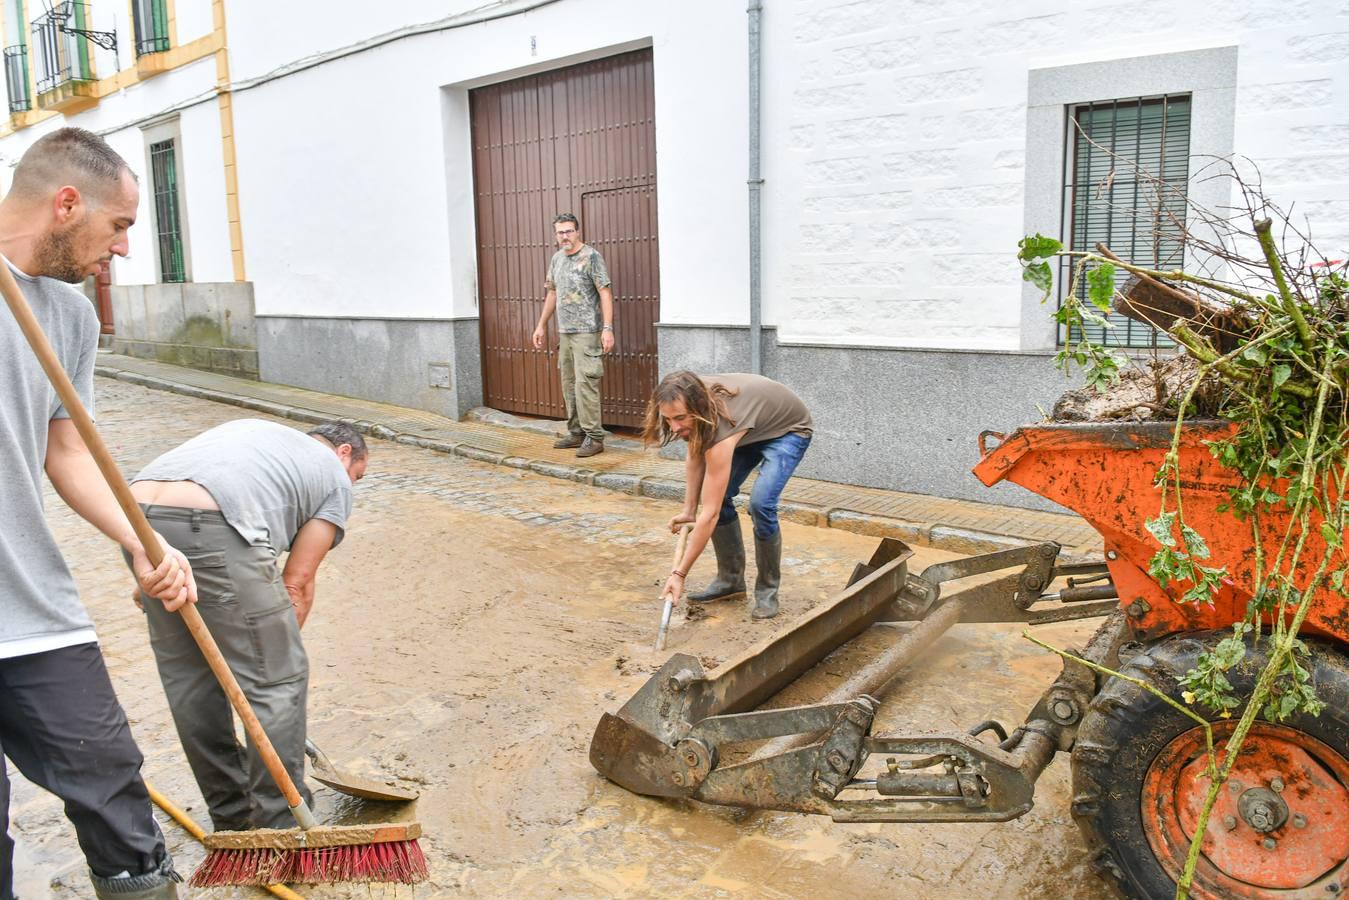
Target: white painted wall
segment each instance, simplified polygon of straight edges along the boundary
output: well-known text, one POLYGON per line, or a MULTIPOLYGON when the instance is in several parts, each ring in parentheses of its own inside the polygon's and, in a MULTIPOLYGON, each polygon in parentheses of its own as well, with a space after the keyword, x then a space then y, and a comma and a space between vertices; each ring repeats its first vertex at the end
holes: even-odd
POLYGON ((1235 149, 1260 161, 1269 193, 1284 207, 1294 204, 1320 222, 1318 232, 1349 247, 1349 7, 1343 0, 1235 0, 1221 5, 1153 0, 1089 4, 1016 1, 992 5, 974 0, 829 0, 813 3, 766 3, 765 321, 779 323, 781 339, 895 346, 1014 349, 1019 345, 1021 288, 1013 255, 1022 230, 1028 70, 1042 66, 1154 54, 1172 49, 1229 45, 1240 47, 1235 149))
MULTIPOLYGON (((179 45, 185 45, 196 39, 209 35, 214 30, 212 0, 175 0, 175 26, 179 45)), ((227 34, 229 25, 228 14, 229 5, 227 2, 227 34)), ((285 7, 288 4, 268 4, 285 7)))
POLYGON ((499 0, 403 0, 397 3, 365 3, 352 0, 272 2, 232 2, 226 0, 227 29, 231 51, 231 77, 237 80, 253 78, 312 55, 334 50, 408 26, 435 21, 464 12, 509 7, 516 4, 499 0))
POLYGON ((219 107, 215 101, 186 108, 180 114, 180 140, 178 151, 184 197, 184 210, 192 280, 198 282, 229 282, 235 280, 230 243, 219 107))
MULTIPOLYGON (((746 318, 745 124, 743 10, 719 0, 698 0, 676 8, 619 0, 565 0, 516 17, 408 39, 234 94, 241 204, 249 279, 255 282, 258 313, 329 316, 412 317, 472 316, 477 314, 466 94, 468 87, 650 43, 654 51, 663 318, 676 321, 735 321, 746 318), (531 54, 530 35, 537 38, 537 55, 531 54)), ((363 3, 328 3, 335 19, 365 14, 363 3)), ((248 14, 231 11, 234 23, 248 14)), ((253 34, 251 22, 237 27, 253 34)))

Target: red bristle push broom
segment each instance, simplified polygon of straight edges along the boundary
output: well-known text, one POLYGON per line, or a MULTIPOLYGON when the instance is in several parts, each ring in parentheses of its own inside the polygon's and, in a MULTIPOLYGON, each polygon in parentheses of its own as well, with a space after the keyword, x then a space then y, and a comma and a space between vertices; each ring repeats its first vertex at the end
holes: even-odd
MULTIPOLYGON (((277 755, 194 604, 187 604, 179 611, 293 813, 299 829, 265 829, 237 832, 219 832, 205 837, 208 854, 190 882, 195 886, 252 885, 263 886, 275 883, 374 882, 418 883, 428 877, 426 861, 418 843, 422 828, 417 822, 343 826, 319 826, 277 755)), ((82 438, 141 541, 152 564, 157 567, 163 558, 162 548, 8 268, 0 260, 0 291, 82 438)))

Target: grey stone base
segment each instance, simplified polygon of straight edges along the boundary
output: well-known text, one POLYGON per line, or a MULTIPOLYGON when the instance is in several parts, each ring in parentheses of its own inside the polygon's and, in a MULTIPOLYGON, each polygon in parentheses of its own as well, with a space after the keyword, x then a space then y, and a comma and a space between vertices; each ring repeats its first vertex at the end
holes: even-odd
POLYGON ((420 409, 457 419, 482 402, 481 370, 477 319, 389 319, 258 316, 256 322, 260 372, 263 380, 352 397, 420 409))
POLYGON ((139 285, 114 285, 111 290, 114 333, 104 346, 116 353, 257 380, 259 372, 254 334, 253 293, 251 282, 229 282, 221 283, 188 282, 139 285))
MULTIPOLYGON (((984 429, 1008 433, 1020 425, 1038 422, 1063 392, 1078 385, 1056 370, 1049 352, 956 351, 778 344, 775 328, 764 328, 761 354, 764 375, 789 385, 809 406, 815 423, 815 438, 798 472, 805 477, 907 492, 1062 512, 1062 508, 1015 485, 984 486, 969 472, 978 460, 977 438, 984 429)), ((746 371, 749 364, 748 327, 660 324, 658 328, 658 348, 661 374, 685 367, 701 373, 746 371)))
POLYGON ((198 346, 187 344, 123 339, 113 334, 107 344, 107 349, 114 353, 210 371, 241 378, 258 379, 258 352, 251 348, 198 346))

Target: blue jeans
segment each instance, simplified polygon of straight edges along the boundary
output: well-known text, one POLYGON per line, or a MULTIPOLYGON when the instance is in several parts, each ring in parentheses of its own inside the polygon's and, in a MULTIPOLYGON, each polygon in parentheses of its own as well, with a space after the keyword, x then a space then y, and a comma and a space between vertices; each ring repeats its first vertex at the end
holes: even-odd
POLYGON ((788 480, 802 459, 811 441, 810 436, 789 433, 776 439, 745 445, 738 445, 734 451, 726 493, 718 518, 718 526, 736 519, 736 512, 733 502, 751 472, 762 463, 758 477, 750 493, 749 507, 755 538, 768 539, 779 532, 778 516, 779 500, 788 480))

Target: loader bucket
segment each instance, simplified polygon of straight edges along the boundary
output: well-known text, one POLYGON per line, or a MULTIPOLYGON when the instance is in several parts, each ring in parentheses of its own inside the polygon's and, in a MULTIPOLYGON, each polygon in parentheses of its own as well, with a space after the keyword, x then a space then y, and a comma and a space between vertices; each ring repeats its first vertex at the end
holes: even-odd
POLYGON ((679 766, 675 746, 696 723, 711 716, 752 710, 840 646, 860 634, 887 612, 905 586, 911 550, 900 541, 884 539, 865 569, 868 573, 830 602, 816 608, 783 631, 758 644, 721 668, 715 675, 707 675, 696 657, 675 653, 616 714, 605 713, 596 729, 590 751, 590 763, 606 778, 636 793, 658 796, 683 796, 688 793, 672 787, 667 774, 679 766))
MULTIPOLYGON (((1161 489, 1153 482, 1173 442, 1173 423, 1059 424, 1022 427, 984 455, 972 471, 987 486, 1008 480, 1079 514, 1103 536, 1107 563, 1123 608, 1136 632, 1150 638, 1185 631, 1225 628, 1242 619, 1255 587, 1255 557, 1252 524, 1221 508, 1230 501, 1230 490, 1240 483, 1237 474, 1218 463, 1207 445, 1233 435, 1236 426, 1222 421, 1186 423, 1177 442, 1185 522, 1204 537, 1210 552, 1203 565, 1226 568, 1227 576, 1212 606, 1177 602, 1191 585, 1174 582, 1164 589, 1148 574, 1149 562, 1161 546, 1144 524, 1161 510, 1161 489)), ((1304 628, 1311 632, 1349 642, 1349 609, 1327 585, 1320 587, 1304 628)), ((1305 587, 1328 548, 1320 533, 1320 521, 1315 515, 1295 583, 1305 587)), ((1285 507, 1261 514, 1261 542, 1271 560, 1290 522, 1285 507)), ((1288 484, 1272 481, 1268 488, 1284 494, 1288 484)))

